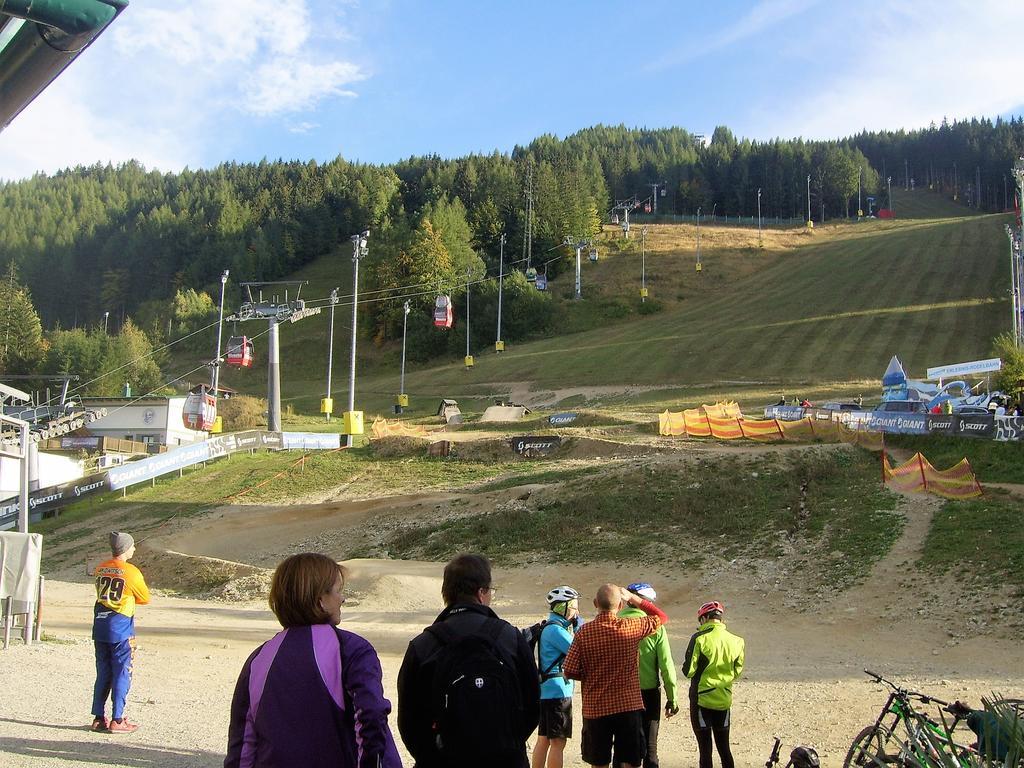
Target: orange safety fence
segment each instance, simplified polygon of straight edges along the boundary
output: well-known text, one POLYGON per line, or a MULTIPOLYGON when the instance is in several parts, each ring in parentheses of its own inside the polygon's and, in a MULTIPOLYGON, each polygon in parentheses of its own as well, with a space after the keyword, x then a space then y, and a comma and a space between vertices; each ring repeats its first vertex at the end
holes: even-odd
POLYGON ((760 441, 773 441, 777 440, 843 442, 857 445, 873 450, 881 449, 882 434, 850 427, 837 421, 816 420, 810 417, 794 421, 744 419, 742 415, 730 417, 717 417, 708 411, 716 411, 717 406, 730 406, 729 411, 738 411, 738 407, 733 403, 709 406, 672 413, 667 410, 659 415, 659 434, 669 436, 707 437, 728 440, 745 438, 760 441))
POLYGON ((921 453, 917 453, 905 462, 894 467, 890 464, 888 456, 883 451, 883 469, 884 483, 897 490, 908 492, 929 492, 950 499, 963 499, 981 496, 983 491, 969 462, 966 458, 947 470, 942 471, 935 469, 921 453))
POLYGON ((390 436, 427 437, 428 433, 427 429, 421 425, 410 425, 399 419, 390 420, 379 417, 373 420, 371 427, 371 434, 374 439, 379 439, 390 436))

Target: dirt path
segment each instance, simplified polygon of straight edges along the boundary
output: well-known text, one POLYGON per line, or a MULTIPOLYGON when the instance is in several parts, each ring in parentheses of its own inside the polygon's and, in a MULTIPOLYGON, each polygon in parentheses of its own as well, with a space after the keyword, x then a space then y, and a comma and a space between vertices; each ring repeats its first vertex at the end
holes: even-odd
POLYGON ((844 618, 858 619, 865 616, 870 617, 879 613, 899 614, 901 601, 905 601, 904 590, 913 587, 913 566, 924 550, 924 544, 933 516, 942 503, 941 499, 932 495, 907 493, 902 495, 903 500, 899 510, 904 519, 904 526, 900 536, 885 556, 873 567, 870 577, 862 584, 847 591, 844 598, 844 618))

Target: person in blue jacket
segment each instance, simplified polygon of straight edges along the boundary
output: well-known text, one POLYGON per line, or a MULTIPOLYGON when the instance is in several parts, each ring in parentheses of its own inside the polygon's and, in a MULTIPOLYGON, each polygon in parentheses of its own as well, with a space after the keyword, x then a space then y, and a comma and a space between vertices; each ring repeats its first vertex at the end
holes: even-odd
POLYGON ((562 768, 564 751, 567 740, 572 737, 572 698, 574 690, 574 682, 563 677, 562 666, 572 642, 575 631, 582 622, 579 615, 578 592, 570 586, 560 586, 551 590, 546 597, 550 612, 537 644, 538 654, 538 666, 541 676, 540 720, 537 740, 533 751, 531 768, 562 768))
POLYGON ((387 721, 392 707, 383 694, 381 665, 372 644, 360 636, 337 627, 341 619, 345 570, 329 557, 311 552, 291 556, 280 564, 273 575, 268 603, 284 629, 252 653, 243 666, 232 699, 225 768, 401 768, 401 761, 387 721))

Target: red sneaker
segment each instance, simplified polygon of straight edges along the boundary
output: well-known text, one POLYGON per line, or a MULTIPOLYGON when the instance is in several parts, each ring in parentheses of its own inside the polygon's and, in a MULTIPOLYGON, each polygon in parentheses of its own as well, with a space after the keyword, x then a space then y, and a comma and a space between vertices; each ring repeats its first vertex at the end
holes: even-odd
POLYGON ((130 723, 125 717, 120 720, 110 720, 108 726, 108 731, 111 733, 131 733, 135 731, 139 728, 139 724, 130 723))
POLYGON ((90 730, 95 732, 108 731, 108 720, 103 716, 95 717, 90 727, 90 730))

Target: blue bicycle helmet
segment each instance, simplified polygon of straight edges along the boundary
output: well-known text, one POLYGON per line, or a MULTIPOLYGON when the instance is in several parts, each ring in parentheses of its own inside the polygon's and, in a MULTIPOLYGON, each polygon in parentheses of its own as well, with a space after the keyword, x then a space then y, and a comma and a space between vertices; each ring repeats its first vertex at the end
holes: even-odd
POLYGON ((651 583, 642 582, 638 582, 627 585, 627 590, 641 597, 653 602, 657 599, 657 594, 651 583))

